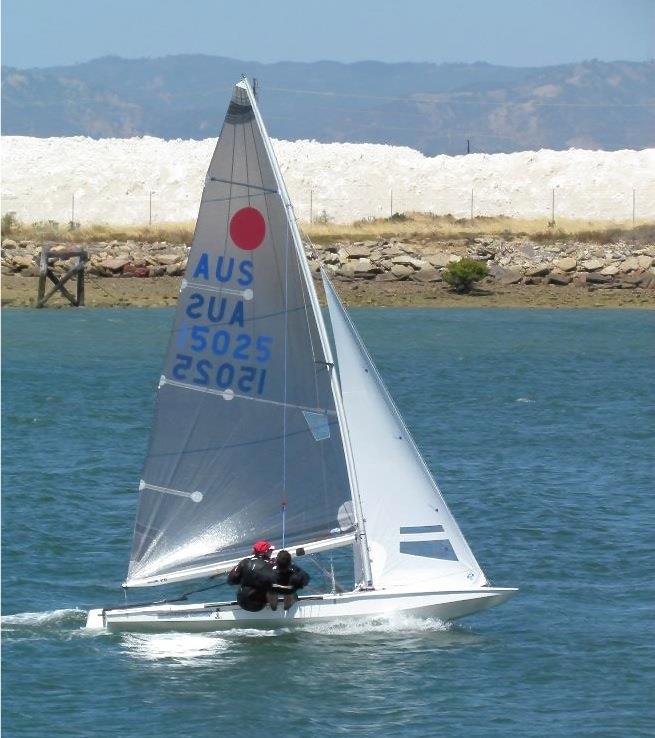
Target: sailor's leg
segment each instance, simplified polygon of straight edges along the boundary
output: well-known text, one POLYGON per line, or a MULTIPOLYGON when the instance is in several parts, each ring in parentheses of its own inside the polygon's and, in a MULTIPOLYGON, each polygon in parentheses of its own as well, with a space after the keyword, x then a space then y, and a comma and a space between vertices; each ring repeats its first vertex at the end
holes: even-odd
POLYGON ((277 610, 278 596, 276 592, 269 591, 266 595, 267 602, 272 610, 277 610))
POLYGON ((285 611, 289 609, 297 602, 298 598, 297 594, 295 592, 289 593, 284 595, 284 609, 285 611))

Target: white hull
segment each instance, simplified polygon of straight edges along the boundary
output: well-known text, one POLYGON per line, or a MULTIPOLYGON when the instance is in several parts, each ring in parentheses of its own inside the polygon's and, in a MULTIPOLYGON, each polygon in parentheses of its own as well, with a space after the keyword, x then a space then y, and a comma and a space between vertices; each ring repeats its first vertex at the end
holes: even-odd
POLYGON ((234 603, 163 604, 111 609, 94 609, 89 611, 86 628, 105 629, 112 632, 159 632, 164 631, 205 632, 236 628, 250 628, 259 627, 268 629, 292 627, 325 622, 401 614, 424 618, 437 618, 443 621, 454 620, 503 603, 518 590, 511 588, 485 588, 470 590, 422 592, 379 590, 350 592, 341 594, 325 594, 301 598, 292 608, 285 612, 280 601, 277 611, 273 611, 268 607, 259 612, 246 612, 234 603))

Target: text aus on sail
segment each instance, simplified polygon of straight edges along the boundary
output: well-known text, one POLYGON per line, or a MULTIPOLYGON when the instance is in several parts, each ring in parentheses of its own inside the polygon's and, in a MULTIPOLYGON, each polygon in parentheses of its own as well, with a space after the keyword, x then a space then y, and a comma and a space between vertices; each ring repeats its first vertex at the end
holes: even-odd
MULTIPOLYGON (((182 320, 177 333, 175 361, 171 369, 171 380, 221 391, 228 397, 235 393, 256 396, 264 395, 267 383, 268 368, 273 352, 273 337, 256 331, 254 322, 245 320, 245 303, 253 299, 255 284, 255 266, 253 258, 245 255, 213 254, 208 250, 200 253, 190 272, 190 280, 186 285, 188 294, 182 320)), ((263 244, 266 233, 266 222, 258 209, 251 207, 239 209, 231 218, 229 232, 231 241, 243 252, 253 252, 263 244)))

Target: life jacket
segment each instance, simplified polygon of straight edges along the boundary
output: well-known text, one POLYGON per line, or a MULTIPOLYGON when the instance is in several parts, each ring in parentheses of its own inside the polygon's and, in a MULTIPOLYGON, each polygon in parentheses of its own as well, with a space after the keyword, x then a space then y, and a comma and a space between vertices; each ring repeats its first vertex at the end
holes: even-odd
POLYGON ((276 577, 276 583, 281 585, 293 587, 295 589, 301 589, 310 581, 310 577, 308 573, 294 564, 291 564, 285 571, 281 570, 276 566, 274 570, 276 577))
POLYGON ((265 591, 247 586, 241 586, 237 594, 237 601, 241 608, 248 611, 255 612, 262 610, 265 606, 267 602, 265 591))
POLYGON ((245 587, 250 587, 260 590, 268 590, 275 581, 275 576, 272 564, 267 560, 256 556, 241 561, 241 584, 245 587))

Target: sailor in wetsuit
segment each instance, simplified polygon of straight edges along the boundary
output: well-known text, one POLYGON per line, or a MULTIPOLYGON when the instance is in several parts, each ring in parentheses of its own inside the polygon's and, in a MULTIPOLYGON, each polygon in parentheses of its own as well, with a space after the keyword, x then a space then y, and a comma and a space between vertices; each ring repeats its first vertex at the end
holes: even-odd
POLYGON ((275 579, 274 588, 278 590, 284 597, 284 611, 288 610, 298 599, 296 592, 308 584, 310 577, 308 573, 298 566, 292 563, 292 558, 288 551, 282 550, 277 553, 274 567, 275 579))
POLYGON ((275 581, 275 575, 270 557, 274 547, 267 541, 262 540, 255 543, 253 547, 253 556, 242 560, 228 573, 227 580, 229 584, 240 585, 237 595, 237 601, 242 609, 253 612, 262 610, 268 602, 272 610, 276 610, 278 595, 272 588, 275 581))

